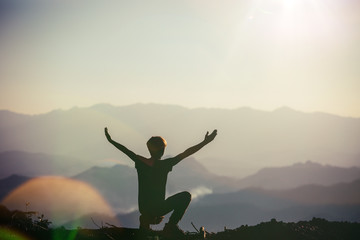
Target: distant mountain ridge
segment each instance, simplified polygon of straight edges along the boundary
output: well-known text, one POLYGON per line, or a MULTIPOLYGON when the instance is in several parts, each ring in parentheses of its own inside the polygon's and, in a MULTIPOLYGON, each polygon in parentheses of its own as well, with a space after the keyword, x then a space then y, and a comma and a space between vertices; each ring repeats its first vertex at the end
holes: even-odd
MULTIPOLYGON (((230 193, 216 194, 207 195, 192 203, 189 208, 180 224, 183 229, 192 230, 190 223, 193 222, 197 225, 206 226, 207 231, 220 231, 225 226, 231 229, 236 227, 240 224, 253 225, 275 218, 280 221, 290 222, 307 220, 317 217, 325 218, 334 221, 341 221, 360 222, 360 178, 359 180, 349 183, 324 187, 311 185, 303 186, 301 190, 296 189, 292 190, 280 190, 276 191, 256 189, 248 189, 230 193)), ((94 218, 96 222, 107 221, 111 223, 115 222, 119 222, 120 226, 136 228, 139 224, 138 220, 139 214, 137 210, 126 214, 119 214, 115 217, 103 216, 96 214, 89 214, 66 224, 66 226, 96 228, 90 219, 94 218)), ((163 225, 155 226, 156 229, 161 229, 163 225)))
MULTIPOLYGON (((86 164, 79 164, 79 159, 73 157, 57 155, 40 153, 31 153, 20 151, 8 151, 0 153, 0 179, 7 177, 14 174, 26 176, 31 177, 35 177, 45 175, 58 175, 65 176, 69 177, 81 172, 86 165, 86 164)), ((91 166, 91 163, 87 163, 87 168, 91 166)))
MULTIPOLYGON (((265 171, 261 170, 256 174, 247 178, 254 180, 257 185, 247 185, 245 190, 241 180, 218 176, 210 172, 194 159, 189 158, 175 166, 168 179, 168 195, 180 191, 186 190, 192 192, 194 198, 189 212, 195 212, 189 216, 207 222, 203 217, 209 214, 218 213, 219 217, 223 216, 219 211, 224 208, 229 215, 232 207, 241 214, 241 219, 235 216, 228 216, 238 220, 242 219, 247 223, 266 220, 264 216, 270 216, 274 214, 285 219, 302 219, 296 216, 305 216, 305 213, 312 217, 312 213, 317 212, 316 206, 323 211, 328 207, 327 211, 337 217, 341 216, 346 219, 346 215, 353 211, 353 217, 349 218, 353 220, 360 204, 360 175, 353 174, 354 169, 359 173, 359 168, 342 168, 327 166, 309 162, 280 168, 267 168, 265 171), (304 174, 306 181, 294 182, 291 188, 281 189, 275 185, 273 189, 267 188, 288 174, 297 169, 298 175, 304 174), (323 185, 328 176, 321 173, 320 168, 326 173, 330 168, 335 177, 331 181, 323 185), (319 176, 312 178, 305 174, 312 172, 316 169, 319 176), (272 180, 269 176, 268 172, 276 172, 273 183, 269 184, 272 180), (258 179, 267 181, 255 181, 257 177, 258 179), (305 170, 299 172, 299 167, 305 170), (204 214, 199 217, 195 214, 204 214), (294 213, 294 218, 289 217, 294 213), (299 183, 304 185, 298 187, 299 183), (349 178, 351 175, 354 179, 349 178)), ((133 166, 117 165, 111 167, 93 167, 73 177, 73 179, 79 180, 96 189, 116 213, 125 213, 137 208, 137 182, 136 171, 133 166)), ((15 175, 0 180, 0 197, 3 198, 12 191, 31 178, 15 175)), ((122 221, 127 221, 130 225, 137 222, 138 213, 119 216, 122 221)), ((44 202, 43 206, 46 207, 49 203, 44 202)), ((250 180, 246 184, 251 184, 250 180)), ((22 205, 18 207, 23 209, 22 205)))
MULTIPOLYGON (((117 211, 125 212, 132 208, 137 207, 137 174, 135 168, 123 165, 116 165, 110 168, 106 167, 94 167, 78 175, 74 176, 74 178, 85 182, 96 188, 108 201, 117 211)), ((220 192, 228 192, 237 190, 236 180, 230 178, 218 176, 209 172, 200 164, 195 159, 189 158, 180 163, 169 173, 167 187, 168 196, 177 192, 186 190, 191 192, 193 191, 194 198, 201 193, 200 190, 207 190, 207 193, 220 192)))
MULTIPOLYGON (((169 175, 167 189, 170 194, 182 190, 192 190, 198 194, 213 193, 223 193, 236 191, 240 189, 251 188, 256 188, 272 190, 277 190, 292 189, 307 185, 313 184, 323 186, 328 186, 340 183, 348 183, 360 179, 360 168, 356 167, 347 168, 337 167, 310 162, 303 163, 299 163, 289 166, 281 167, 265 168, 252 175, 242 179, 239 179, 217 175, 208 170, 199 162, 191 157, 176 165, 169 175)), ((0 162, 2 167, 0 170, 0 176, 7 176, 16 174, 31 177, 50 175, 58 175, 68 177, 72 173, 73 178, 84 181, 95 187, 110 199, 114 199, 114 205, 121 203, 117 200, 120 193, 127 193, 133 197, 125 201, 130 204, 124 204, 126 210, 136 199, 137 180, 136 171, 133 164, 129 166, 119 164, 112 167, 91 167, 86 170, 79 173, 73 171, 77 169, 73 165, 73 159, 61 156, 54 156, 46 154, 36 154, 21 152, 6 152, 0 154, 0 162)))
POLYGON ((314 184, 328 186, 344 182, 351 182, 360 178, 360 168, 358 167, 344 168, 327 165, 323 165, 309 161, 305 163, 297 163, 290 166, 265 168, 252 175, 239 180, 239 188, 245 188, 250 187, 254 188, 273 189, 290 189, 306 185, 314 184))
POLYGON ((273 218, 283 221, 292 221, 307 220, 317 216, 331 220, 346 221, 360 221, 360 179, 352 182, 327 186, 307 185, 296 189, 286 190, 277 190, 247 189, 232 193, 214 194, 205 196, 199 201, 191 205, 187 215, 185 217, 184 222, 194 221, 205 225, 214 230, 220 230, 219 223, 229 227, 235 227, 234 223, 248 224, 252 225, 273 218))
POLYGON ((0 179, 0 200, 1 200, 5 197, 12 191, 14 190, 22 184, 31 179, 32 178, 24 176, 16 175, 15 174, 3 179, 0 179))
POLYGON ((271 191, 270 195, 275 196, 279 198, 290 200, 294 202, 303 204, 326 205, 360 205, 360 178, 350 182, 344 183, 339 183, 328 186, 322 186, 314 184, 306 185, 292 189, 281 191, 271 191))
POLYGON ((216 128, 220 131, 217 138, 207 149, 201 151, 195 156, 210 170, 220 175, 243 177, 267 166, 282 166, 309 160, 325 164, 347 166, 359 166, 360 148, 360 119, 342 117, 321 113, 305 113, 286 108, 281 108, 271 112, 260 111, 248 108, 242 108, 230 110, 222 109, 208 109, 204 108, 192 109, 169 105, 149 104, 139 104, 117 107, 105 104, 101 104, 86 108, 74 108, 65 111, 59 110, 44 114, 30 116, 12 113, 8 111, 0 111, 0 152, 9 151, 15 151, 40 152, 49 154, 64 155, 79 159, 84 164, 90 161, 102 161, 106 159, 115 159, 123 162, 128 160, 105 141, 102 129, 107 125, 114 139, 124 144, 139 154, 148 155, 145 143, 150 136, 157 135, 165 136, 169 144, 167 150, 168 155, 177 154, 193 144, 201 141, 206 131, 216 128))

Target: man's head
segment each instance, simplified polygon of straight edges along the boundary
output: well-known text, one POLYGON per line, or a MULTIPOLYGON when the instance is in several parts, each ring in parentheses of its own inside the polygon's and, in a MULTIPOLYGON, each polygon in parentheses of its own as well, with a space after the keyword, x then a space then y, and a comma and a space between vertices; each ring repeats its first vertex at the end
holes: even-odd
POLYGON ((147 146, 151 155, 151 157, 156 159, 160 159, 164 153, 165 148, 167 144, 166 140, 163 138, 159 136, 152 136, 147 142, 147 146))

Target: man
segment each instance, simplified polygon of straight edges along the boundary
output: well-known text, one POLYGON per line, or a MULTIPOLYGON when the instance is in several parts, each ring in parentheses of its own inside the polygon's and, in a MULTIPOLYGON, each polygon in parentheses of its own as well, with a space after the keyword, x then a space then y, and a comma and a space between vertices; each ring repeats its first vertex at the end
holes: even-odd
POLYGON ((187 157, 193 154, 212 141, 217 136, 217 129, 210 134, 207 132, 203 141, 191 147, 174 157, 161 160, 167 143, 161 136, 152 137, 148 140, 147 145, 151 158, 146 158, 136 154, 121 144, 113 140, 108 132, 108 128, 105 128, 105 135, 108 141, 134 161, 138 176, 138 200, 139 210, 141 214, 140 219, 140 229, 146 230, 150 230, 150 224, 156 224, 160 223, 164 215, 172 211, 169 221, 165 226, 163 232, 165 236, 180 238, 184 236, 184 232, 177 225, 184 214, 191 200, 191 196, 189 192, 184 191, 176 194, 168 198, 165 198, 166 188, 167 176, 174 166, 187 157))

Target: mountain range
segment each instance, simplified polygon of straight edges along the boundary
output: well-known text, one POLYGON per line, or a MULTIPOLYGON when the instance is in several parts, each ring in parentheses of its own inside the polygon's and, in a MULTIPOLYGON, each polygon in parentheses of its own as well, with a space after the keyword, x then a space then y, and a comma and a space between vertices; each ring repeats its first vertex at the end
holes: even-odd
MULTIPOLYGON (((192 202, 180 225, 184 229, 192 231, 192 221, 197 226, 206 226, 206 230, 215 232, 223 230, 225 226, 230 229, 235 228, 241 225, 253 225, 270 220, 274 218, 281 221, 290 222, 309 220, 314 217, 325 218, 331 221, 341 221, 360 222, 360 180, 357 181, 329 186, 310 185, 301 187, 301 189, 285 190, 277 190, 279 191, 256 189, 247 189, 229 193, 205 195, 196 201, 192 202)), ((116 215, 111 217, 99 214, 89 214, 75 220, 65 223, 65 226, 71 228, 82 226, 89 228, 96 228, 94 222, 101 223, 119 224, 118 226, 137 228, 139 215, 138 211, 134 211, 129 213, 116 215)), ((163 223, 158 226, 154 226, 155 229, 160 229, 164 226, 163 223)))
POLYGON ((164 157, 172 156, 201 141, 207 131, 218 128, 218 135, 215 140, 196 154, 178 164, 168 176, 167 195, 186 190, 192 193, 193 201, 181 224, 184 229, 191 229, 190 221, 205 226, 212 231, 221 230, 223 226, 236 227, 242 224, 255 224, 275 218, 284 221, 308 220, 314 217, 322 217, 331 220, 360 221, 360 119, 343 117, 321 113, 305 113, 286 108, 281 108, 271 112, 260 111, 248 108, 232 109, 189 109, 177 106, 150 104, 140 104, 118 107, 105 104, 84 108, 74 108, 65 111, 59 110, 39 115, 26 115, 0 110, 0 201, 10 204, 9 208, 24 210, 25 204, 37 208, 32 210, 42 212, 56 224, 67 224, 74 227, 84 224, 95 226, 91 217, 97 222, 107 221, 129 227, 137 227, 139 214, 137 210, 137 185, 136 172, 132 161, 107 142, 104 136, 104 127, 108 127, 113 139, 125 145, 138 154, 149 156, 145 144, 149 136, 162 135, 169 142, 164 157))
POLYGON ((359 178, 359 167, 355 167, 345 168, 328 165, 324 165, 308 161, 304 163, 297 163, 290 166, 264 168, 253 174, 238 181, 238 187, 242 188, 251 187, 256 187, 266 189, 289 189, 299 187, 305 185, 317 184, 319 185, 328 186, 343 182, 350 182, 359 178))
MULTIPOLYGON (((350 182, 360 178, 360 167, 351 167, 347 168, 321 164, 308 161, 304 163, 297 163, 289 166, 264 168, 253 174, 241 179, 233 177, 222 176, 218 174, 213 173, 195 158, 189 157, 176 166, 169 176, 168 191, 172 193, 181 189, 192 189, 203 187, 211 190, 211 192, 220 193, 235 191, 240 189, 249 188, 260 188, 273 190, 290 189, 305 185, 314 184, 328 186, 343 182, 350 182)), ((93 166, 88 162, 88 169, 80 171, 81 167, 77 165, 78 159, 62 156, 38 153, 31 153, 15 151, 0 153, 0 179, 8 177, 12 175, 18 175, 30 177, 53 175, 68 177, 72 177, 89 183, 95 186, 99 184, 98 189, 104 189, 104 186, 111 186, 113 182, 123 183, 130 182, 136 182, 136 171, 132 162, 128 165, 121 164, 117 164, 113 166, 93 166), (102 186, 99 179, 104 182, 102 186)))
POLYGON ((36 153, 42 153, 75 158, 82 171, 87 169, 89 163, 101 166, 109 160, 124 163, 128 163, 128 159, 107 143, 103 131, 104 127, 108 127, 113 138, 139 154, 149 156, 144 142, 154 135, 164 136, 168 143, 166 154, 174 155, 201 141, 206 132, 216 128, 218 132, 217 139, 203 150, 196 154, 196 158, 211 171, 217 174, 242 178, 254 173, 264 167, 285 166, 300 162, 309 161, 338 166, 359 166, 360 152, 360 119, 343 117, 322 113, 305 113, 296 111, 289 108, 281 108, 271 112, 261 111, 248 108, 230 109, 208 109, 204 108, 192 109, 169 105, 147 104, 139 104, 117 107, 105 104, 100 104, 86 108, 73 108, 69 110, 56 110, 45 114, 35 115, 26 115, 5 111, 0 111, 0 152, 11 151, 22 151, 36 153))
MULTIPOLYGON (((46 175, 56 175, 70 177, 81 172, 86 164, 81 164, 77 158, 66 156, 57 155, 41 153, 31 153, 19 151, 8 151, 0 153, 0 178, 4 178, 14 174, 27 176, 30 177, 34 177, 46 175)), ((89 162, 86 166, 90 167, 93 165, 89 162)))
MULTIPOLYGON (((230 227, 242 224, 255 224, 275 217, 280 220, 289 221, 295 221, 307 219, 314 217, 326 217, 330 220, 337 220, 360 221, 360 169, 355 167, 349 168, 334 167, 310 162, 296 164, 280 168, 266 168, 251 176, 245 178, 246 183, 242 184, 243 179, 219 176, 210 172, 195 159, 189 158, 177 165, 169 175, 168 186, 168 195, 179 191, 188 190, 193 194, 193 200, 191 206, 183 221, 187 230, 192 227, 188 223, 193 221, 207 226, 207 228, 219 231, 222 225, 230 227), (285 181, 289 178, 289 174, 296 172, 295 178, 300 178, 300 174, 304 176, 304 181, 289 182, 284 189, 276 186, 280 178, 285 181), (326 182, 330 172, 334 176, 330 182, 326 182), (309 174, 316 172, 316 175, 309 174)), ((135 210, 137 206, 137 185, 136 170, 132 167, 124 165, 116 165, 112 167, 93 167, 70 178, 90 185, 103 198, 113 211, 113 216, 106 215, 96 212, 96 205, 82 217, 73 221, 65 213, 63 218, 58 218, 55 224, 66 224, 66 226, 78 226, 95 227, 92 218, 97 222, 108 222, 128 227, 137 227, 139 213, 135 210)), ((3 199, 19 186, 32 178, 15 175, 0 180, 0 198, 3 199)), ((20 195, 22 200, 19 206, 11 206, 12 209, 24 209, 23 204, 31 199, 36 199, 37 211, 50 215, 57 215, 48 211, 48 205, 57 205, 55 201, 50 203, 45 199, 33 196, 34 192, 26 191, 20 195)), ((71 206, 67 206, 63 211, 76 212, 71 206)), ((42 194, 38 190, 37 194, 42 194)))

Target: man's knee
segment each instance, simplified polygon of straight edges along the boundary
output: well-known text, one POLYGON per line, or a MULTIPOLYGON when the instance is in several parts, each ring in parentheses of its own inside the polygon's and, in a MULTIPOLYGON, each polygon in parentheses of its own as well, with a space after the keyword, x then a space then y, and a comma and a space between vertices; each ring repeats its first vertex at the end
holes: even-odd
POLYGON ((184 201, 188 203, 190 203, 191 199, 191 194, 187 191, 185 191, 181 194, 183 194, 184 201))

